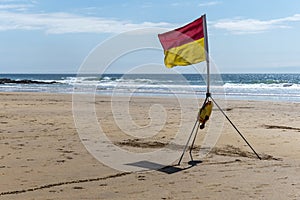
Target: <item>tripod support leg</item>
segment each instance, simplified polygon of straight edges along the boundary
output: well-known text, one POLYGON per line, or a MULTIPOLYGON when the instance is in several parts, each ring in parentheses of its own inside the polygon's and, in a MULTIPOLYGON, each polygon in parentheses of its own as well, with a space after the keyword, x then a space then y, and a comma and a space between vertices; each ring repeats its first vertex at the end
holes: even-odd
POLYGON ((212 97, 210 97, 214 103, 222 113, 225 117, 230 123, 232 126, 242 138, 251 149, 257 157, 257 158, 261 160, 261 158, 253 148, 242 134, 233 123, 226 114, 216 102, 212 97))
POLYGON ((195 134, 194 138, 193 139, 192 143, 190 147, 190 151, 189 152, 191 160, 193 161, 192 152, 195 141, 196 138, 198 133, 200 124, 198 124, 195 134))
POLYGON ((200 126, 196 124, 198 124, 198 119, 196 119, 195 123, 192 130, 190 135, 185 146, 181 156, 178 163, 179 166, 181 162, 187 147, 189 143, 194 131, 196 126, 200 126))

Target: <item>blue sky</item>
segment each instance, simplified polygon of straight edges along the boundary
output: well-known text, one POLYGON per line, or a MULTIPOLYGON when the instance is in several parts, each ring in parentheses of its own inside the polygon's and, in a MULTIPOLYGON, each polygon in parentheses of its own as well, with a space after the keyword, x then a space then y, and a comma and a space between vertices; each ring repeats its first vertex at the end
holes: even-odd
MULTIPOLYGON (((280 73, 284 72, 291 73, 300 73, 300 1, 284 0, 254 0, 250 1, 234 0, 211 0, 206 1, 200 0, 196 1, 186 0, 144 1, 130 0, 126 1, 82 0, 0 0, 0 73, 76 73, 82 62, 93 48, 102 42, 125 31, 151 27, 172 29, 190 22, 206 13, 208 24, 210 56, 216 64, 221 73, 280 73)), ((111 72, 122 72, 122 68, 131 63, 127 59, 118 61, 118 65, 111 72)), ((163 64, 163 55, 151 54, 156 62, 163 64)), ((149 62, 149 55, 145 53, 138 56, 142 63, 145 57, 145 62, 149 62)))

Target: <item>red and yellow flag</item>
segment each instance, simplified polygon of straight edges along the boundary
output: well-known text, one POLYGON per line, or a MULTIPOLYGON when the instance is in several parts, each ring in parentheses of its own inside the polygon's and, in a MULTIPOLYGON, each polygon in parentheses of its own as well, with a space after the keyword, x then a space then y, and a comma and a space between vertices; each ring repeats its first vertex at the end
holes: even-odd
POLYGON ((166 67, 171 68, 175 66, 184 66, 201 62, 205 60, 205 49, 204 28, 203 21, 206 19, 202 16, 194 21, 184 26, 168 32, 164 33, 158 35, 160 41, 163 47, 165 56, 164 60, 166 67))

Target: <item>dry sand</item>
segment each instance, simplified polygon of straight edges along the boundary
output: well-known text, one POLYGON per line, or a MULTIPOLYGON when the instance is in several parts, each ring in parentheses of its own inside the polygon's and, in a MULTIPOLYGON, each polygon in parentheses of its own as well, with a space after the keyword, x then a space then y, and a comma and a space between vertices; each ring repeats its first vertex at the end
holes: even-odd
MULTIPOLYGON (((189 165, 190 156, 186 153, 181 166, 172 166, 159 170, 145 170, 138 172, 124 172, 116 170, 104 165, 88 153, 81 141, 76 130, 72 113, 72 95, 29 93, 0 93, 1 108, 0 117, 0 199, 300 199, 300 103, 292 103, 243 101, 228 101, 224 108, 228 115, 255 149, 264 159, 259 161, 226 120, 217 144, 211 152, 196 165, 189 165)), ((99 123, 103 129, 114 143, 122 148, 135 152, 152 151, 160 148, 167 144, 182 123, 189 123, 191 129, 198 109, 190 107, 187 119, 181 119, 177 99, 167 98, 132 98, 129 103, 132 120, 141 126, 149 125, 149 108, 156 103, 163 106, 166 111, 166 122, 159 134, 149 138, 134 138, 123 133, 121 129, 115 124, 111 108, 110 98, 98 96, 95 105, 99 123)), ((212 117, 208 123, 212 126, 215 120, 221 116, 218 110, 214 109, 212 117)), ((197 138, 195 152, 199 149, 203 137, 201 133, 197 138)), ((120 106, 127 102, 120 97, 120 106)), ((186 139, 191 131, 187 130, 186 139)), ((179 152, 183 145, 178 145, 179 152)))

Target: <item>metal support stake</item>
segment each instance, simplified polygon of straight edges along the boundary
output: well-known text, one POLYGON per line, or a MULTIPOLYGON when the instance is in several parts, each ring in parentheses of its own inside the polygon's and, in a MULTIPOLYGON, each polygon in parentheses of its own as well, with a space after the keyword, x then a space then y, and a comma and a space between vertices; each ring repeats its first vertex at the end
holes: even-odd
POLYGON ((260 160, 261 160, 261 158, 250 144, 242 134, 233 123, 222 109, 216 102, 212 97, 211 98, 214 103, 226 118, 237 132, 242 138, 251 149, 260 160))
POLYGON ((199 123, 198 119, 196 119, 194 126, 188 139, 183 151, 178 163, 179 166, 181 162, 187 147, 193 134, 195 128, 198 123, 199 123))

